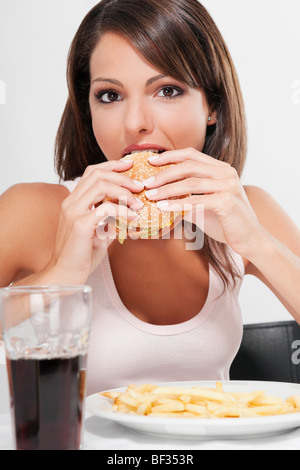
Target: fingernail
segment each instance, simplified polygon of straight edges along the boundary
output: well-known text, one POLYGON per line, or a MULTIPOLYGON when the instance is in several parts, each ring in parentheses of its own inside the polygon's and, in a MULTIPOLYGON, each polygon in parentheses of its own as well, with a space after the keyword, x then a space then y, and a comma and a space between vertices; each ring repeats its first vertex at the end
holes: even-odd
POLYGON ((144 208, 144 204, 140 199, 136 198, 135 197, 136 203, 134 203, 129 207, 134 210, 138 210, 142 208, 143 206, 144 208))
POLYGON ((153 189, 145 192, 147 198, 154 196, 158 194, 158 190, 157 189, 153 189))
POLYGON ((152 176, 151 177, 143 181, 143 184, 146 186, 153 184, 155 180, 155 178, 156 177, 152 176))
POLYGON ((158 201, 157 203, 157 207, 161 210, 163 210, 161 211, 165 210, 169 208, 169 202, 167 201, 158 201))
POLYGON ((159 153, 158 155, 155 155, 148 158, 148 161, 151 162, 156 160, 160 157, 159 153))
POLYGON ((143 189, 144 187, 144 183, 140 181, 136 180, 133 180, 134 184, 140 189, 143 189))

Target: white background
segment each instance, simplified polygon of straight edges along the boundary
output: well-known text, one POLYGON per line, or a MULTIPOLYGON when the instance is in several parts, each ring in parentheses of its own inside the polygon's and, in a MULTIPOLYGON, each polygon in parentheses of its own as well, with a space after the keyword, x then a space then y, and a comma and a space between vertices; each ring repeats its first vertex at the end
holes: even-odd
MULTIPOLYGON (((249 137, 249 148, 247 164, 242 179, 243 183, 261 186, 271 193, 300 227, 299 195, 300 166, 300 0, 203 0, 204 5, 212 15, 224 36, 238 71, 246 107, 249 137)), ((67 53, 72 39, 83 17, 97 2, 89 0, 0 0, 0 153, 1 159, 0 194, 15 183, 40 181, 54 183, 58 181, 53 162, 54 140, 67 95, 65 75, 67 53)), ((289 315, 270 291, 254 278, 247 276, 242 288, 240 298, 245 323, 291 319, 289 315)))

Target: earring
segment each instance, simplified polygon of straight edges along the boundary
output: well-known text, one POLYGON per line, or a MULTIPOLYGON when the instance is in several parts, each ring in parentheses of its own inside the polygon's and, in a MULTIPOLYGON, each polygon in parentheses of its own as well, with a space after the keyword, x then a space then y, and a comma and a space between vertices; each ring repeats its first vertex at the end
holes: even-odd
POLYGON ((211 121, 212 119, 212 117, 210 115, 208 118, 208 121, 211 121))

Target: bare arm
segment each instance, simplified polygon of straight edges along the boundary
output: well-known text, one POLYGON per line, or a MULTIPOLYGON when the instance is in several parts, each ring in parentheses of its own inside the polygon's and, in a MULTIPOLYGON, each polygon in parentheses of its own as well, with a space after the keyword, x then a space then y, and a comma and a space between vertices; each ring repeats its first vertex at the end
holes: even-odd
POLYGON ((151 164, 156 165, 163 165, 173 163, 179 163, 170 168, 158 173, 153 180, 146 181, 146 188, 157 190, 148 196, 152 200, 159 201, 161 210, 165 211, 180 210, 186 210, 183 205, 187 204, 194 209, 188 211, 188 216, 192 218, 200 210, 204 211, 204 224, 199 220, 199 226, 209 236, 222 243, 226 243, 248 263, 247 273, 255 275, 265 283, 277 296, 300 324, 300 232, 284 210, 278 205, 268 193, 261 189, 253 186, 243 187, 235 169, 228 164, 217 160, 194 149, 189 148, 165 152, 157 157, 151 164), (190 194, 192 196, 173 201, 169 200, 175 196, 190 194))
POLYGON ((72 193, 61 185, 31 184, 15 185, 0 197, 0 218, 3 222, 0 227, 0 286, 6 286, 11 283, 25 285, 84 284, 90 274, 98 265, 106 252, 108 244, 113 241, 105 231, 100 238, 97 228, 99 224, 104 224, 108 216, 120 216, 134 220, 139 215, 128 207, 138 205, 133 193, 142 191, 132 179, 122 173, 132 166, 132 162, 111 161, 88 167, 72 193), (126 198, 128 206, 105 201, 106 197, 116 200, 120 197, 126 198))
POLYGON ((61 204, 69 192, 63 186, 38 183, 33 184, 18 184, 8 189, 0 198, 0 286, 7 286, 11 283, 22 284, 32 282, 32 276, 36 276, 44 270, 51 256, 54 246, 61 204))
POLYGON ((258 220, 263 228, 260 234, 248 255, 249 264, 246 269, 246 274, 254 275, 267 285, 273 292, 296 320, 300 323, 300 231, 287 214, 269 194, 260 188, 250 186, 245 188, 249 200, 256 213, 258 220))

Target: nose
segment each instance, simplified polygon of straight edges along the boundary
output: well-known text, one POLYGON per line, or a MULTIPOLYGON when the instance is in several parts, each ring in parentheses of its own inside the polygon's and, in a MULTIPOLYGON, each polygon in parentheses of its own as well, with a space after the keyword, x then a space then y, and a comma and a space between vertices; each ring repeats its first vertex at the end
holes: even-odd
POLYGON ((148 134, 152 132, 154 126, 153 117, 149 107, 144 99, 138 98, 133 101, 127 104, 125 112, 125 130, 130 134, 135 135, 148 134))

